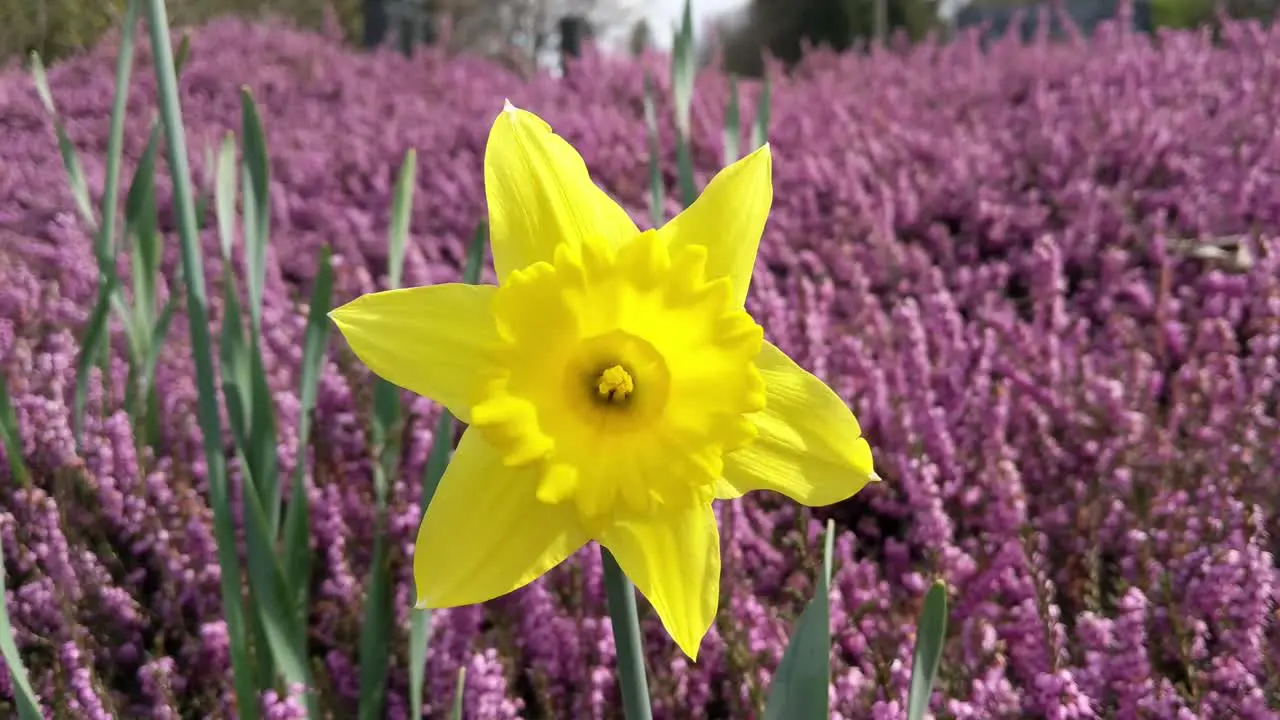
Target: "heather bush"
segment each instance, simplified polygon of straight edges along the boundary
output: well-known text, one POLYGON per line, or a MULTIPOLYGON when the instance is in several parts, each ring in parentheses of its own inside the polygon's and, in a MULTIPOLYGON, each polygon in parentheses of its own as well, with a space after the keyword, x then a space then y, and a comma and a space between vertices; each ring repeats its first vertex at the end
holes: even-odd
MULTIPOLYGON (((1086 43, 978 48, 973 41, 865 56, 816 54, 772 85, 775 202, 748 304, 769 338, 843 394, 857 410, 885 481, 836 508, 813 513, 755 495, 718 508, 725 534, 722 612, 695 665, 679 654, 651 615, 642 619, 657 717, 755 717, 820 560, 822 522, 838 525, 831 595, 833 718, 903 718, 915 616, 932 576, 946 578, 954 603, 933 712, 944 718, 1272 718, 1278 713, 1275 549, 1280 423, 1280 152, 1270 120, 1280 108, 1280 31, 1229 23, 1217 45, 1204 33, 1167 33, 1154 38, 1104 31, 1086 43)), ((49 121, 25 71, 0 76, 0 368, 9 381, 30 488, 0 463, 0 534, 9 584, 5 600, 36 689, 53 717, 225 717, 233 695, 187 328, 177 312, 155 374, 162 427, 158 441, 140 449, 122 405, 127 366, 119 327, 106 371, 92 371, 82 447, 71 435, 76 347, 99 281, 90 237, 77 218, 49 121)), ((496 102, 504 97, 541 114, 582 152, 594 176, 644 225, 649 223, 644 73, 656 76, 667 217, 678 208, 666 58, 584 58, 561 78, 521 78, 477 59, 352 53, 323 38, 276 26, 220 21, 195 32, 181 84, 192 166, 201 190, 212 187, 212 148, 240 120, 239 87, 255 93, 271 151, 271 225, 261 335, 279 426, 278 462, 287 477, 297 461, 298 383, 306 300, 323 246, 333 247, 334 304, 386 285, 391 192, 404 150, 417 148, 418 169, 403 284, 455 281, 482 206, 481 151, 496 102)), ((618 717, 613 637, 606 619, 599 552, 590 548, 534 585, 489 604, 434 613, 427 685, 431 716, 446 714, 460 666, 467 717, 618 717)), ((335 342, 322 368, 306 476, 315 558, 308 630, 316 683, 334 718, 355 714, 357 647, 374 524, 368 374, 335 342)), ((410 552, 437 407, 406 394, 406 434, 389 517, 395 614, 387 717, 406 717, 410 552)), ((50 69, 50 83, 95 198, 102 194, 114 47, 102 46, 50 69)), ((691 154, 701 184, 720 163, 728 79, 709 71, 696 78, 691 154)), ((155 94, 148 51, 140 48, 124 145, 129 168, 143 155, 155 94)), ((178 260, 164 159, 156 179, 163 244, 160 299, 176 286, 178 260)), ((204 230, 208 282, 220 288, 218 233, 204 230)), ((296 698, 262 696, 266 717, 300 717, 296 698)), ((741 108, 747 121, 760 87, 743 85, 741 108)), ((214 334, 228 310, 211 290, 214 334)))

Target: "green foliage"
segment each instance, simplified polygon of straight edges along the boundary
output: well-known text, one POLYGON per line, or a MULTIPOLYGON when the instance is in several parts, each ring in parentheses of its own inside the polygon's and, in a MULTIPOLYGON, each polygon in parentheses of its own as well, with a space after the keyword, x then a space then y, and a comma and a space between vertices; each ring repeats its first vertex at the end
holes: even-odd
POLYGON ((791 638, 771 684, 764 714, 765 720, 824 720, 830 713, 828 689, 831 675, 831 648, 829 587, 832 578, 835 531, 834 521, 828 519, 825 536, 822 568, 815 584, 814 594, 796 622, 791 638))
MULTIPOLYGON (((109 31, 118 28, 124 15, 126 0, 16 0, 0 4, 0 63, 37 51, 48 63, 90 47, 109 31)), ((362 0, 174 0, 167 4, 172 26, 197 25, 219 16, 232 15, 247 17, 280 16, 306 28, 321 29, 327 8, 331 9, 348 40, 359 40, 363 27, 362 0)))
POLYGON ((1164 27, 1178 29, 1187 29, 1200 26, 1212 21, 1215 8, 1215 0, 1153 0, 1151 4, 1153 26, 1158 27, 1164 27))
POLYGON ((913 662, 907 702, 907 720, 924 720, 937 676, 946 636, 947 618, 947 589, 944 581, 936 580, 926 595, 917 626, 916 644, 913 653, 913 662))
POLYGON ((883 2, 887 16, 886 33, 890 35, 903 30, 913 39, 921 39, 938 24, 935 1, 931 0, 751 0, 745 23, 726 36, 724 44, 725 65, 730 72, 752 76, 761 75, 763 68, 762 54, 766 52, 789 65, 798 62, 807 46, 845 50, 875 37, 876 2, 883 2))
MULTIPOLYGON (((42 717, 38 698, 30 684, 26 668, 16 645, 5 599, 5 573, 3 563, 3 548, 0 546, 0 656, 8 670, 13 691, 14 700, 20 720, 38 720, 42 717)), ((3 377, 0 377, 0 415, 12 416, 12 409, 10 405, 3 377)))

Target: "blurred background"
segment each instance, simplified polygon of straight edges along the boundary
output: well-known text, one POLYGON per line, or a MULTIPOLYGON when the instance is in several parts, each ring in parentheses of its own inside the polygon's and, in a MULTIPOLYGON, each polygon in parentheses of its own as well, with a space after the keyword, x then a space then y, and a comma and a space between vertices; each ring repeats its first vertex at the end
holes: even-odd
MULTIPOLYGON (((639 53, 648 47, 665 47, 682 10, 682 0, 172 0, 168 4, 174 25, 197 24, 222 15, 285 17, 303 28, 340 33, 349 43, 367 47, 390 41, 407 50, 420 44, 442 45, 451 52, 479 53, 525 69, 557 66, 560 54, 590 42, 609 52, 639 53)), ((766 54, 786 63, 795 62, 808 45, 844 50, 879 39, 897 43, 917 41, 935 33, 944 37, 960 29, 977 26, 992 37, 1012 30, 1029 37, 1035 33, 1038 13, 1045 12, 1054 32, 1062 32, 1064 15, 1084 33, 1121 13, 1121 0, 1062 0, 1034 3, 1011 0, 701 0, 694 4, 700 62, 721 64, 727 71, 748 76, 760 74, 766 54)), ((124 0, 3 0, 0 4, 0 64, 13 64, 34 50, 54 60, 92 45, 107 29, 116 26, 124 0)), ((1223 17, 1272 19, 1278 0, 1136 0, 1125 13, 1134 28, 1151 33, 1162 27, 1185 28, 1216 25, 1223 17)))

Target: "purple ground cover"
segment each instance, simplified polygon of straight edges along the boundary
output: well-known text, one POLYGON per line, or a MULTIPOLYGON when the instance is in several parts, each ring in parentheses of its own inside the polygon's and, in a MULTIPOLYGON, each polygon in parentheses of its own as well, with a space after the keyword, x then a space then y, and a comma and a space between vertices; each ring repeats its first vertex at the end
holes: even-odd
MULTIPOLYGON (((1216 47, 1207 35, 1107 35, 1085 44, 995 48, 985 57, 967 42, 870 57, 817 55, 774 88, 775 203, 748 305, 774 341, 847 397, 865 426, 885 482, 812 517, 770 495, 721 506, 725 569, 721 618, 691 666, 649 618, 646 622, 656 714, 662 717, 754 717, 811 581, 822 519, 840 523, 832 601, 835 718, 902 718, 913 622, 930 577, 939 573, 953 585, 950 635, 933 708, 940 718, 1280 718, 1274 546, 1280 515, 1280 134, 1280 32, 1234 23, 1216 47), (1191 257, 1179 239, 1240 234, 1241 263, 1191 257)), ((93 379, 83 452, 71 440, 72 365, 97 278, 89 237, 76 220, 49 122, 25 73, 0 73, 0 365, 9 380, 36 489, 18 491, 0 463, 0 530, 18 639, 51 717, 224 717, 232 695, 185 325, 176 319, 158 377, 166 430, 158 457, 137 455, 121 402, 125 360, 93 379)), ((664 59, 584 59, 565 79, 521 78, 478 60, 353 54, 329 40, 276 27, 219 22, 195 33, 181 87, 197 182, 209 185, 203 151, 239 122, 238 87, 248 84, 259 100, 272 161, 272 242, 264 316, 268 361, 283 427, 280 464, 293 468, 304 299, 321 245, 334 246, 338 303, 382 286, 393 176, 406 148, 417 147, 420 165, 405 284, 456 280, 465 242, 483 213, 481 156, 488 127, 504 97, 541 115, 581 150, 595 177, 644 223, 648 172, 641 99, 646 66, 665 79, 664 59)), ((468 718, 619 718, 598 553, 591 548, 535 585, 487 605, 436 613, 428 678, 432 712, 447 708, 457 667, 466 665, 468 718)), ((370 380, 335 335, 320 387, 310 484, 317 560, 310 628, 318 681, 335 718, 353 717, 358 636, 372 527, 371 467, 366 440, 370 380)), ((435 407, 415 398, 392 518, 397 627, 389 714, 405 718, 409 558, 435 407)), ((108 45, 51 69, 52 88, 97 196, 101 190, 115 51, 108 45)), ((726 78, 703 73, 694 100, 694 157, 702 182, 718 165, 726 78)), ((126 177, 144 146, 155 86, 143 50, 126 139, 126 177)), ((667 186, 675 187, 671 126, 664 120, 667 186)), ((208 232, 206 268, 216 286, 217 238, 208 232)), ((269 696, 270 718, 294 717, 289 701, 269 696)), ((169 241, 163 267, 172 278, 178 249, 169 241)))

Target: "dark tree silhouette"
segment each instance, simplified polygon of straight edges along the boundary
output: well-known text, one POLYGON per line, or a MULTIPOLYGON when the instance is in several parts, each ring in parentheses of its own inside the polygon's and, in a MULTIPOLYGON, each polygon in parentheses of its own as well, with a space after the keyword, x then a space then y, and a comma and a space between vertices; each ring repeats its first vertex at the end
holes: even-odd
MULTIPOLYGON (((876 31, 876 0, 752 0, 744 18, 723 37, 723 56, 727 69, 738 74, 757 75, 762 71, 762 55, 764 50, 788 65, 798 61, 806 45, 841 50, 848 49, 859 41, 873 38, 876 31)), ((902 29, 914 38, 922 37, 937 24, 933 0, 879 0, 884 2, 886 32, 890 34, 902 29)))

